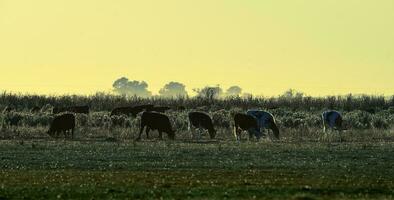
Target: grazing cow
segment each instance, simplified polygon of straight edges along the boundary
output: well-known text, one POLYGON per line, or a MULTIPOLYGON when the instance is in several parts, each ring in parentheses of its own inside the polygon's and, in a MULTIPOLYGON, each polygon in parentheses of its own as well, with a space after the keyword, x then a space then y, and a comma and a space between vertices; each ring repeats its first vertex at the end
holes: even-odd
POLYGON ((168 117, 168 116, 165 115, 161 113, 155 112, 146 111, 142 113, 141 119, 141 123, 139 135, 137 139, 138 140, 142 139, 141 138, 141 134, 146 126, 146 131, 147 139, 149 139, 149 131, 152 130, 158 130, 159 134, 159 138, 162 139, 162 132, 165 132, 171 140, 175 140, 175 132, 172 128, 171 123, 168 117))
POLYGON ((331 111, 326 111, 322 113, 323 129, 324 133, 326 131, 327 127, 333 130, 339 130, 339 131, 343 130, 342 124, 343 120, 342 116, 339 112, 334 110, 329 110, 331 111))
MULTIPOLYGON (((200 128, 208 130, 208 132, 210 136, 211 139, 214 139, 216 134, 216 130, 214 129, 211 117, 206 113, 202 112, 200 112, 194 111, 196 112, 191 112, 188 114, 189 122, 189 130, 193 129, 192 128, 192 126, 196 128, 200 129, 200 128)), ((193 132, 192 135, 193 137, 193 132)))
POLYGON ((248 109, 247 114, 253 116, 257 119, 258 123, 259 129, 271 129, 276 139, 279 139, 279 130, 277 126, 276 121, 272 114, 268 112, 259 110, 249 110, 248 109))
POLYGON ((166 111, 171 109, 170 107, 164 106, 157 106, 149 108, 148 107, 147 111, 152 111, 156 112, 165 113, 166 111))
POLYGON ((57 114, 63 112, 69 112, 76 113, 89 114, 89 106, 72 106, 68 107, 54 107, 53 110, 53 114, 57 114))
POLYGON ((66 113, 59 116, 55 117, 51 124, 49 129, 47 133, 51 136, 54 137, 58 137, 59 133, 64 133, 65 137, 67 137, 67 131, 71 130, 71 138, 72 140, 74 136, 75 122, 75 118, 74 114, 68 113, 66 113))
POLYGON ((111 116, 118 115, 124 115, 136 117, 138 114, 149 109, 153 107, 154 106, 149 104, 147 105, 141 105, 132 107, 130 106, 122 107, 118 107, 112 110, 111 112, 111 116))
POLYGON ((37 106, 33 106, 35 107, 31 108, 30 112, 32 113, 36 113, 40 112, 41 108, 37 106))
POLYGON ((258 139, 261 137, 261 133, 260 133, 257 119, 254 116, 241 113, 236 113, 234 116, 234 135, 237 141, 240 141, 241 139, 241 132, 244 131, 248 131, 249 135, 250 140, 254 134, 257 139, 258 139))

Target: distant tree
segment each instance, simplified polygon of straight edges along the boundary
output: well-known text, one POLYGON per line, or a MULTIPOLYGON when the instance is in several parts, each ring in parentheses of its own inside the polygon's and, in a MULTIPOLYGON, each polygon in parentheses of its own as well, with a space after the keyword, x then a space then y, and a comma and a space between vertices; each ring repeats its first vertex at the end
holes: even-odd
POLYGON ((242 88, 241 88, 238 86, 233 86, 229 87, 226 91, 226 96, 231 96, 235 97, 236 96, 240 96, 242 92, 242 88))
POLYGON ((286 91, 281 95, 280 96, 280 97, 285 98, 302 98, 304 95, 304 93, 296 90, 294 89, 289 89, 286 91))
POLYGON ((168 82, 163 88, 159 90, 159 94, 164 97, 172 98, 175 97, 185 97, 188 95, 184 84, 177 82, 168 82))
POLYGON ((114 92, 115 92, 121 95, 127 96, 131 96, 148 97, 152 96, 152 93, 146 88, 148 88, 148 84, 144 81, 140 81, 132 80, 131 81, 127 78, 125 77, 124 77, 117 79, 113 84, 114 92))
POLYGON ((195 92, 196 92, 198 97, 209 99, 211 100, 216 99, 221 97, 223 93, 223 91, 218 84, 217 86, 213 87, 207 86, 201 89, 200 88, 194 89, 192 90, 195 92))

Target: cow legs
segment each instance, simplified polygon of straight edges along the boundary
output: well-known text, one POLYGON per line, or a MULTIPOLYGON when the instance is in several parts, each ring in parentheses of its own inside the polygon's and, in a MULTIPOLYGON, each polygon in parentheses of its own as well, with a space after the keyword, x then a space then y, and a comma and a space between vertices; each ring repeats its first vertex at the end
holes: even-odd
POLYGON ((162 131, 159 131, 159 139, 162 140, 163 140, 162 133, 162 131))
POLYGON ((234 134, 235 139, 238 141, 238 128, 235 124, 233 132, 234 134))
POLYGON ((71 131, 71 138, 73 141, 74 135, 74 128, 72 128, 71 131))
POLYGON ((242 130, 238 127, 234 127, 234 134, 236 141, 240 142, 239 141, 241 140, 241 136, 242 130))
POLYGON ((189 123, 189 130, 191 134, 191 139, 194 139, 195 137, 195 131, 194 127, 192 127, 189 123))
POLYGON ((200 127, 196 130, 198 130, 198 134, 197 139, 200 140, 201 140, 203 132, 203 131, 200 127))
POLYGON ((145 127, 146 126, 142 125, 140 127, 139 135, 136 140, 138 141, 141 140, 141 136, 143 131, 145 127))
POLYGON ((257 140, 258 139, 260 138, 260 131, 257 130, 253 128, 251 128, 247 130, 249 135, 249 141, 252 140, 253 136, 255 136, 257 140))
POLYGON ((146 129, 146 133, 147 139, 149 139, 149 135, 150 129, 148 126, 146 129))

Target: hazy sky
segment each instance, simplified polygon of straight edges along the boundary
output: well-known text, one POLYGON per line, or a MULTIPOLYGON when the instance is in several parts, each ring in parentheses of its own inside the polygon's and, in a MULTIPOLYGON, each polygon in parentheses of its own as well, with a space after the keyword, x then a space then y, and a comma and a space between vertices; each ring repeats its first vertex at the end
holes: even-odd
POLYGON ((394 0, 389 0, 154 0, 0 0, 0 90, 36 93, 91 93, 110 89, 114 79, 125 76, 131 79, 148 81, 149 89, 155 93, 165 84, 170 81, 178 81, 184 83, 189 91, 194 88, 218 84, 225 88, 234 85, 238 85, 248 92, 266 95, 276 95, 289 88, 295 88, 312 95, 341 94, 346 92, 394 95, 394 0))

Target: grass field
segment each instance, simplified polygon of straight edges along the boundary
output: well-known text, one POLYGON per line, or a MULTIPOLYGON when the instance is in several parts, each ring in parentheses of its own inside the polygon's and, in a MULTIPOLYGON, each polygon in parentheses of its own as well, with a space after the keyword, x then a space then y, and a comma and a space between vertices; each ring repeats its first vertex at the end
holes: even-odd
MULTIPOLYGON (((394 199, 394 97, 389 98, 370 96, 352 97, 354 96, 312 98, 312 97, 228 99, 209 100, 197 98, 177 99, 162 99, 158 98, 144 99, 105 95, 85 96, 65 96, 59 97, 16 95, 4 93, 0 98, 0 106, 1 110, 8 106, 14 107, 16 111, 0 113, 0 199, 195 199, 375 199, 394 199), (175 141, 146 140, 144 134, 142 142, 134 142, 139 129, 140 117, 132 118, 124 116, 109 116, 111 109, 117 106, 135 105, 148 104, 171 106, 172 110, 167 112, 173 127, 177 130, 175 141), (255 108, 268 110, 274 114, 280 130, 280 140, 244 141, 236 143, 232 134, 233 114, 255 108), (54 139, 45 134, 55 115, 51 114, 53 106, 66 106, 69 105, 89 105, 92 110, 89 115, 76 114, 76 136, 75 140, 54 139), (191 141, 187 118, 188 112, 193 110, 205 111, 210 114, 217 132, 217 140, 191 141), (326 134, 322 132, 321 112, 328 109, 337 109, 342 112, 347 130, 340 134, 334 131, 326 134), (29 111, 34 106, 42 107, 41 111, 36 113, 29 111), (179 105, 185 106, 186 110, 176 110, 179 105), (17 121, 16 125, 10 126, 13 121, 17 121)), ((151 138, 157 138, 157 132, 153 132, 151 138)))
POLYGON ((90 139, 74 141, 39 139, 29 140, 0 140, 0 199, 20 199, 24 198, 45 199, 77 199, 81 198, 96 199, 123 199, 127 198, 178 199, 192 198, 201 199, 328 199, 394 199, 394 141, 355 142, 294 142, 288 141, 274 142, 265 140, 258 142, 246 141, 238 144, 230 140, 193 142, 185 140, 181 141, 162 141, 152 140, 135 143, 131 140, 113 142, 97 139, 90 139))

